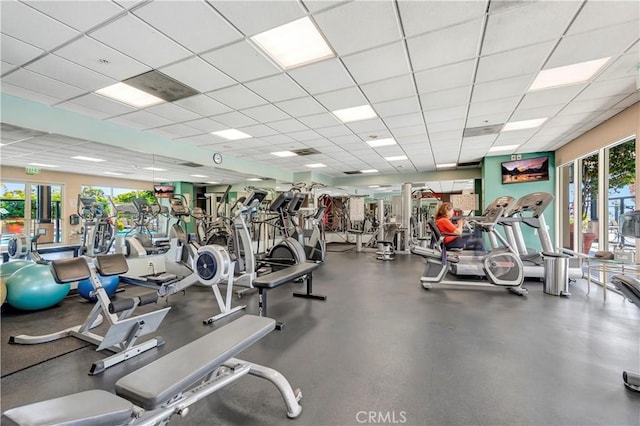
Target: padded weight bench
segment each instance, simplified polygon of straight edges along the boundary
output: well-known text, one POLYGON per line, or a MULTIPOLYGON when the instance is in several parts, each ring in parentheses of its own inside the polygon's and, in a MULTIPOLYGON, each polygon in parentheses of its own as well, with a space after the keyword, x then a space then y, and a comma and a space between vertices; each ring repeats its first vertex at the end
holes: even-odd
POLYGON ((10 409, 2 414, 2 425, 103 425, 108 426, 128 424, 139 425, 167 424, 173 415, 186 416, 191 405, 245 375, 249 374, 269 380, 278 388, 286 404, 288 417, 295 419, 303 410, 298 401, 302 398, 300 390, 294 391, 284 376, 274 369, 233 358, 237 354, 262 338, 275 328, 275 320, 251 315, 246 315, 194 341, 119 379, 115 385, 116 395, 103 390, 91 390, 10 409))
MULTIPOLYGON (((302 293, 294 292, 292 296, 296 297, 307 298, 319 300, 326 300, 326 296, 312 294, 312 274, 314 270, 318 268, 320 264, 313 262, 302 262, 304 263, 295 264, 286 268, 267 274, 257 277, 253 283, 254 287, 258 288, 259 294, 259 316, 267 316, 267 294, 268 290, 272 289, 305 276, 306 286, 306 293, 302 293)), ((278 322, 276 325, 276 329, 280 330, 284 327, 284 323, 278 322)))

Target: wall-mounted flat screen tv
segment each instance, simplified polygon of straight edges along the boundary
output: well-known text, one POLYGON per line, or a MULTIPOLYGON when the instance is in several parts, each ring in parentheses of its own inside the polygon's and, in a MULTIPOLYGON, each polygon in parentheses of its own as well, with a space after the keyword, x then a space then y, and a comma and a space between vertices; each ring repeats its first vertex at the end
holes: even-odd
POLYGON ((154 185, 154 194, 156 198, 169 198, 173 196, 175 191, 175 187, 171 185, 154 185))
POLYGON ((549 181, 549 157, 547 156, 538 157, 525 159, 506 162, 501 163, 502 184, 523 183, 530 182, 545 181, 549 181))

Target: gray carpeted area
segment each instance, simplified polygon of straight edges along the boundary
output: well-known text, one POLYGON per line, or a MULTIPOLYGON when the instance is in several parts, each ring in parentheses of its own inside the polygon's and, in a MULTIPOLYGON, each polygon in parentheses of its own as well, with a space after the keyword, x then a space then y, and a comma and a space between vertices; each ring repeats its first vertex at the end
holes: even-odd
MULTIPOLYGON (((171 424, 208 425, 347 425, 370 424, 448 425, 487 424, 568 425, 640 425, 640 394, 627 391, 620 376, 623 369, 640 370, 640 309, 612 293, 605 304, 599 287, 586 296, 586 285, 581 282, 571 288, 571 298, 561 298, 542 294, 542 282, 528 282, 529 295, 523 298, 504 291, 425 290, 418 284, 424 261, 419 256, 397 255, 393 262, 377 261, 374 253, 341 252, 328 254, 328 261, 314 275, 314 292, 329 296, 326 302, 293 298, 290 293, 302 286, 294 283, 269 292, 269 315, 286 323, 285 330, 273 332, 238 357, 273 367, 283 373, 304 394, 302 415, 297 420, 287 420, 282 400, 272 385, 249 376, 193 405, 187 418, 174 420, 171 424)), ((110 369, 98 377, 86 375, 90 363, 104 356, 86 347, 2 378, 2 409, 95 387, 113 391, 116 379, 221 325, 203 326, 201 321, 216 311, 209 289, 198 287, 171 298, 172 309, 158 331, 168 342, 163 346, 110 369)), ((257 313, 256 295, 246 295, 235 303, 248 303, 247 312, 257 313)))

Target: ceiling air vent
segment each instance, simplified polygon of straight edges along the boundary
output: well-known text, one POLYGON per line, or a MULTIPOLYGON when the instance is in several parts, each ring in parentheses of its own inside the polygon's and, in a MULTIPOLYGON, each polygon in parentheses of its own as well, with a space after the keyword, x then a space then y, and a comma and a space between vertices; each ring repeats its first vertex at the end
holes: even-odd
POLYGON ((183 166, 195 168, 202 167, 204 166, 201 164, 196 163, 192 162, 185 162, 183 163, 178 163, 178 165, 183 166))
POLYGON ((318 154, 321 152, 313 148, 306 148, 304 149, 300 149, 291 151, 293 152, 299 156, 305 156, 309 155, 318 154))
POLYGON ((362 174, 362 172, 360 171, 345 171, 344 173, 348 175, 362 174))
POLYGON ((123 81, 126 84, 153 95, 166 101, 171 102, 198 94, 199 92, 170 77, 156 70, 153 70, 146 73, 141 74, 123 81))
POLYGON ((465 128, 463 133, 463 137, 467 138, 487 135, 496 134, 500 132, 504 125, 505 124, 494 124, 496 125, 480 126, 482 127, 465 128))
POLYGON ((479 168, 481 165, 480 161, 476 161, 478 162, 470 162, 462 163, 458 163, 456 167, 457 169, 466 168, 466 169, 473 168, 479 168))

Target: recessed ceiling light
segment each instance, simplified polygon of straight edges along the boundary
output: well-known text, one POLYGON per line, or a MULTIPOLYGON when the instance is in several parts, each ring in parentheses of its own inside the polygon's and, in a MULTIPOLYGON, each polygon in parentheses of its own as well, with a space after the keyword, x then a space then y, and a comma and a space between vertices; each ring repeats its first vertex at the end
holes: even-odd
POLYGON ((378 188, 381 186, 377 185, 371 185, 367 187, 371 188, 378 188))
POLYGON ((396 145, 396 141, 392 138, 386 138, 384 139, 379 139, 367 141, 366 142, 369 146, 374 147, 388 146, 392 145, 396 145))
POLYGON ((315 168, 320 168, 327 167, 327 166, 321 163, 315 163, 311 164, 307 164, 306 167, 315 168))
POLYGON ((588 80, 605 64, 609 61, 610 57, 564 66, 543 70, 542 69, 527 91, 533 91, 580 83, 588 80))
POLYGON ((142 108, 166 102, 164 100, 155 96, 149 94, 143 91, 123 83, 116 83, 116 84, 97 90, 95 93, 102 95, 138 108, 142 108))
POLYGON ((508 131, 521 130, 533 128, 538 127, 544 123, 548 118, 541 118, 539 119, 535 119, 506 123, 501 131, 508 131))
POLYGON ((121 173, 115 172, 106 171, 102 173, 108 175, 121 176, 125 174, 121 173))
POLYGON ((335 56, 333 52, 309 17, 305 17, 280 26, 251 37, 252 40, 284 69, 308 64, 335 56))
POLYGON ((143 169, 147 170, 154 171, 166 171, 166 169, 154 167, 146 167, 143 169))
POLYGON ((262 179, 260 178, 248 178, 245 180, 250 181, 254 181, 254 182, 258 181, 262 181, 262 179))
MULTIPOLYGON (((490 148, 489 151, 490 152, 510 151, 517 149, 520 145, 506 145, 502 146, 495 146, 490 148)), ((467 182, 462 182, 465 183, 467 182)))
POLYGON ((436 168, 453 168, 457 166, 457 163, 444 163, 436 165, 436 168))
POLYGON ((43 167, 54 168, 60 167, 57 165, 53 165, 40 163, 32 162, 33 163, 28 163, 28 165, 43 167))
POLYGON ((194 175, 190 175, 191 177, 206 178, 209 176, 196 174, 194 175))
POLYGON ((365 169, 367 170, 362 170, 359 172, 364 173, 375 173, 379 171, 376 169, 365 169))
POLYGON ((75 156, 70 158, 80 160, 86 161, 93 162, 103 162, 106 160, 91 157, 81 156, 75 156))
POLYGON ((364 120, 373 118, 378 117, 370 105, 361 105, 363 106, 354 107, 332 111, 333 114, 340 120, 345 123, 364 120))
POLYGON ((219 184, 219 182, 211 181, 205 183, 209 184, 219 184))
POLYGON ((399 156, 397 156, 385 157, 385 160, 390 161, 396 161, 407 160, 407 156, 403 155, 399 156))
POLYGON ((211 132, 211 134, 224 138, 228 140, 237 140, 251 138, 252 136, 245 133, 236 129, 228 129, 226 130, 211 132))
POLYGON ((281 151, 279 152, 271 152, 271 156, 272 155, 280 157, 288 157, 297 156, 297 154, 291 151, 281 151))
POLYGON ((162 177, 154 177, 153 180, 156 181, 169 181, 169 179, 162 177))

